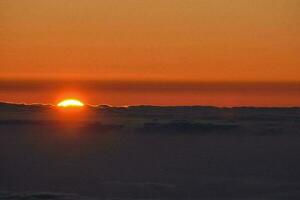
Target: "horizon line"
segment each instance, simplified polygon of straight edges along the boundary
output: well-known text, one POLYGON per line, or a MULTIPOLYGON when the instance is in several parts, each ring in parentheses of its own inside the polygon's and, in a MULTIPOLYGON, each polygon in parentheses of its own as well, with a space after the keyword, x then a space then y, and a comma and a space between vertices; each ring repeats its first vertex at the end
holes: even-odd
MULTIPOLYGON (((141 104, 123 105, 117 106, 106 104, 95 104, 97 105, 89 104, 88 103, 83 106, 87 107, 96 108, 102 107, 117 108, 121 108, 140 107, 162 107, 169 108, 184 107, 191 108, 189 107, 209 108, 227 109, 244 108, 263 109, 300 109, 300 106, 250 106, 252 105, 246 106, 226 106, 206 105, 157 105, 145 104, 141 104)), ((1 110, 1 105, 5 104, 9 105, 22 106, 49 106, 53 107, 58 108, 58 106, 54 104, 50 103, 32 103, 18 102, 0 101, 0 108, 1 110)))

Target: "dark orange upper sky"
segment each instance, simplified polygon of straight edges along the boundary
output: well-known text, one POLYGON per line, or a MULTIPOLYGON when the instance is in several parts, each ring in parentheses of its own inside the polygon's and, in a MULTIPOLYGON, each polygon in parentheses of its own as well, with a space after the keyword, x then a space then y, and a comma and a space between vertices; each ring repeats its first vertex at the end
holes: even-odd
POLYGON ((294 0, 120 0, 9 0, 0 2, 0 78, 36 78, 40 79, 59 78, 108 79, 174 80, 215 81, 300 81, 300 0, 294 0))

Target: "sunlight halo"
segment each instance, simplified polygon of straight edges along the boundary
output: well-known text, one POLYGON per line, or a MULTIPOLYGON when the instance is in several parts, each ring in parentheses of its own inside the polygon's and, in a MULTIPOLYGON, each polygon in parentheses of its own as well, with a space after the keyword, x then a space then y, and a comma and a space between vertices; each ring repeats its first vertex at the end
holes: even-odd
POLYGON ((83 104, 80 100, 74 99, 66 99, 62 101, 57 104, 58 107, 82 107, 84 106, 84 102, 83 104))

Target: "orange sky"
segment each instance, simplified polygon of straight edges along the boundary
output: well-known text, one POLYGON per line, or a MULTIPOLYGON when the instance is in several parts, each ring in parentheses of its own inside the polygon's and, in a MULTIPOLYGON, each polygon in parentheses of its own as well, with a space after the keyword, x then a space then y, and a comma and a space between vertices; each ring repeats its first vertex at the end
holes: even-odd
POLYGON ((170 80, 223 81, 300 81, 300 0, 294 0, 120 0, 2 0, 0 6, 0 78, 36 78, 40 79, 59 78, 112 79, 170 80))
POLYGON ((75 98, 92 105, 107 104, 116 106, 131 105, 166 105, 170 106, 183 105, 200 105, 223 106, 271 106, 282 107, 300 106, 300 82, 296 83, 251 83, 241 82, 237 83, 223 82, 214 83, 210 82, 179 82, 127 81, 40 81, 7 81, 0 81, 0 101, 20 103, 38 103, 55 104, 64 99, 69 98, 75 98))

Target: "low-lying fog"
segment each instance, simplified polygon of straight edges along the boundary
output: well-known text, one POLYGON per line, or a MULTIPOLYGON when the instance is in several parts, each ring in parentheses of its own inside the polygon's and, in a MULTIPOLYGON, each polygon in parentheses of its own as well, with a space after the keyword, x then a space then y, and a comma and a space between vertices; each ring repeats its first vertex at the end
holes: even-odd
POLYGON ((142 106, 123 108, 118 108, 103 106, 87 108, 79 112, 64 112, 50 106, 37 105, 33 106, 5 104, 0 104, 0 199, 218 199, 300 199, 300 193, 300 108, 226 108, 204 107, 162 107, 142 106))

